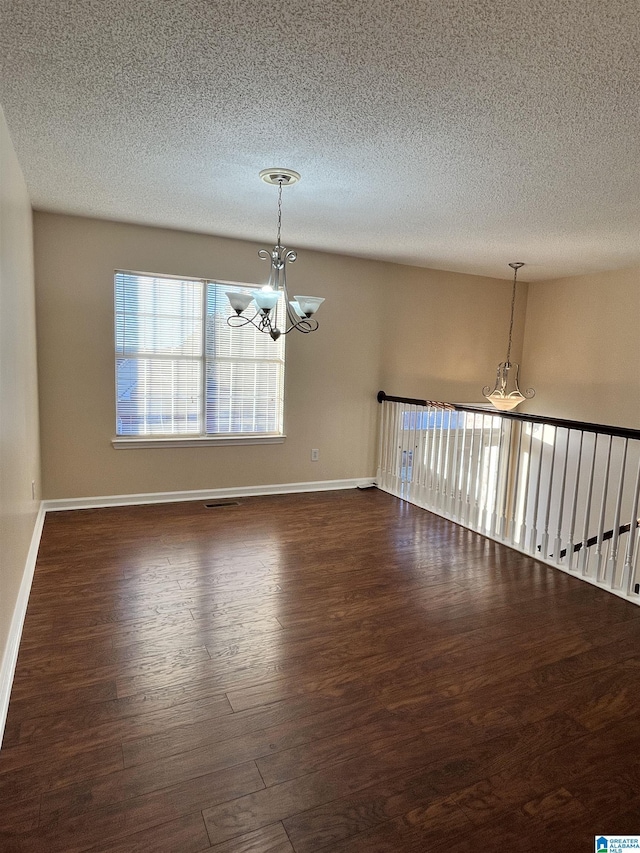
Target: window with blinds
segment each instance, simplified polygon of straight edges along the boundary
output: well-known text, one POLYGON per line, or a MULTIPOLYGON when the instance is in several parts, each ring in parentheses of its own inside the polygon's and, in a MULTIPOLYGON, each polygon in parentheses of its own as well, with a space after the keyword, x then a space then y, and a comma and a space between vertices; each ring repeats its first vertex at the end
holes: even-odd
POLYGON ((117 436, 223 436, 281 435, 283 431, 284 365, 284 336, 275 341, 251 327, 231 328, 226 322, 231 310, 225 292, 234 290, 250 292, 256 285, 233 284, 118 271, 115 275, 116 426, 117 436))

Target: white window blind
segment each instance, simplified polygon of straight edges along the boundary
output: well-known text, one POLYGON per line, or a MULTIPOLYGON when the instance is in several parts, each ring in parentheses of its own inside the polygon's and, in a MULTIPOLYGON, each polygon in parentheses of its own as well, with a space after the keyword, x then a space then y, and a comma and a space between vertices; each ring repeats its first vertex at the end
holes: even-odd
POLYGON ((116 432, 118 436, 142 436, 281 435, 283 430, 284 338, 275 341, 251 327, 230 328, 226 321, 231 310, 225 292, 233 290, 249 292, 257 286, 177 278, 118 271, 115 276, 116 358, 116 432))

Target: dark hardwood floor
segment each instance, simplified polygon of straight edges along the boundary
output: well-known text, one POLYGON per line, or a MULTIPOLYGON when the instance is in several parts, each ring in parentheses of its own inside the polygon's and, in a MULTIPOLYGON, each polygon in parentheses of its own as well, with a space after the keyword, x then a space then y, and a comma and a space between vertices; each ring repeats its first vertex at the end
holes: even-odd
POLYGON ((0 851, 126 853, 320 853, 551 851, 558 853, 592 851, 594 834, 640 833, 640 609, 377 490, 242 499, 241 505, 207 510, 202 502, 67 512, 47 515, 0 758, 0 851))

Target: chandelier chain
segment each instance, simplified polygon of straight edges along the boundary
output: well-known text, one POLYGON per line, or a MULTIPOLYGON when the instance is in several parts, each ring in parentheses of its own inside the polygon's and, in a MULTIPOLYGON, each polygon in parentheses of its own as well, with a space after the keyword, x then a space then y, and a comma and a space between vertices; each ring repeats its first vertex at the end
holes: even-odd
POLYGON ((512 292, 511 309, 510 325, 509 329, 508 346, 506 361, 507 364, 510 363, 510 355, 512 343, 512 335, 514 320, 514 310, 516 294, 516 284, 518 267, 514 265, 514 275, 512 292))
POLYGON ((278 189, 278 217, 277 240, 277 245, 280 246, 281 244, 281 230, 282 208, 282 190, 283 182, 281 178, 278 182, 279 191, 278 189))

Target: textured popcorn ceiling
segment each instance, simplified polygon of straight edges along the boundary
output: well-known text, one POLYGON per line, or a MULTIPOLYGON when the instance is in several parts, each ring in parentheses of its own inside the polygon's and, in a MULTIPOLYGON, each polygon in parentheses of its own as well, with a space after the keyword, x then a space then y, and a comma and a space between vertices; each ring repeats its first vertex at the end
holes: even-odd
POLYGON ((263 167, 285 166, 302 172, 302 182, 284 191, 283 242, 297 248, 316 248, 431 267, 510 277, 509 260, 524 260, 523 281, 640 264, 640 6, 637 0, 279 0, 0 0, 0 97, 35 208, 274 242, 277 191, 257 178, 263 167))

